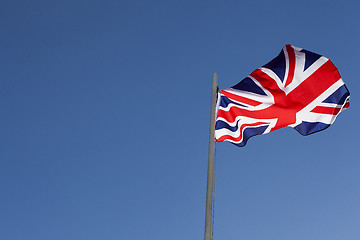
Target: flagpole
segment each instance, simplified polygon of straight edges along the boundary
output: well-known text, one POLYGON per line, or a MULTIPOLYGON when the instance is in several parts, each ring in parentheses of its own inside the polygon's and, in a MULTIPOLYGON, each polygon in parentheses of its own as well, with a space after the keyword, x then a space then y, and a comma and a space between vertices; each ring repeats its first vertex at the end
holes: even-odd
POLYGON ((214 155, 215 139, 214 135, 215 129, 215 122, 216 100, 218 88, 217 74, 213 72, 212 81, 212 85, 211 106, 210 127, 209 142, 208 163, 207 182, 206 203, 205 226, 204 240, 211 240, 212 226, 212 221, 213 201, 212 203, 213 197, 213 183, 214 155))

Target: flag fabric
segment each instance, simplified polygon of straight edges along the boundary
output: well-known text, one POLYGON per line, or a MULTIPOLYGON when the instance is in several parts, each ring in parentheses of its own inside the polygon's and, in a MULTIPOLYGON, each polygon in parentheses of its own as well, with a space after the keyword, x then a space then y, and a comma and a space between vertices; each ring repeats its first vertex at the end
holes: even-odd
POLYGON ((238 146, 244 146, 250 137, 267 133, 283 127, 292 127, 303 135, 308 135, 325 129, 330 126, 341 111, 349 107, 349 101, 350 95, 336 67, 328 58, 306 50, 289 45, 285 45, 279 55, 267 64, 257 69, 233 87, 223 90, 218 94, 217 105, 217 114, 215 128, 215 137, 217 142, 228 141, 238 146))

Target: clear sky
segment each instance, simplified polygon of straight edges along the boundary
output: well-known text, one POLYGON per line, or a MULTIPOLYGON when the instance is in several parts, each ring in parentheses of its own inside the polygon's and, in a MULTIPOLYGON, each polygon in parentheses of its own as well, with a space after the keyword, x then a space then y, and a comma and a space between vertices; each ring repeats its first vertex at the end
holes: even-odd
POLYGON ((215 219, 214 238, 220 240, 340 240, 358 240, 360 236, 360 186, 359 131, 356 127, 359 120, 359 21, 359 3, 355 1, 151 1, 110 0, 18 1, 2 0, 0 7, 0 239, 9 240, 128 240, 149 239, 164 240, 203 239, 204 229, 207 158, 210 110, 211 74, 218 72, 220 89, 230 87, 276 56, 287 43, 327 56, 337 66, 351 94, 350 108, 341 113, 331 128, 305 138, 289 127, 265 135, 251 138, 244 149, 228 143, 217 144, 215 219))

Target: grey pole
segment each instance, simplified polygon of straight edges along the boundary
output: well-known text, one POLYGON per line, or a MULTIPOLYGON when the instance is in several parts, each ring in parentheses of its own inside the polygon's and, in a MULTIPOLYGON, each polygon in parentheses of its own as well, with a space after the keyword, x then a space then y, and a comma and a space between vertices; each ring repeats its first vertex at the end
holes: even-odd
POLYGON ((214 135, 215 129, 215 120, 216 100, 218 88, 217 74, 215 72, 212 77, 212 86, 211 107, 210 128, 209 141, 208 164, 207 182, 206 203, 205 225, 205 229, 204 240, 211 240, 212 226, 212 218, 213 202, 212 204, 213 196, 213 183, 214 155, 214 151, 215 139, 214 135))

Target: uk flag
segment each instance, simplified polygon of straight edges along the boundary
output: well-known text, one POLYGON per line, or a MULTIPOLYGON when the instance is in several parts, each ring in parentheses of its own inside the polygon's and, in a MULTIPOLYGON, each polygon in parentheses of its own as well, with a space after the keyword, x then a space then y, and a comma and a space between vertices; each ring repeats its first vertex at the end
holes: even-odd
POLYGON ((218 94, 217 105, 217 115, 215 129, 215 137, 217 142, 228 141, 238 146, 244 146, 250 137, 268 133, 277 129, 288 126, 293 128, 303 135, 308 135, 325 129, 333 123, 340 112, 349 107, 349 101, 350 95, 336 67, 328 58, 306 50, 289 45, 285 45, 278 56, 262 67, 257 69, 233 87, 223 90, 218 94))

